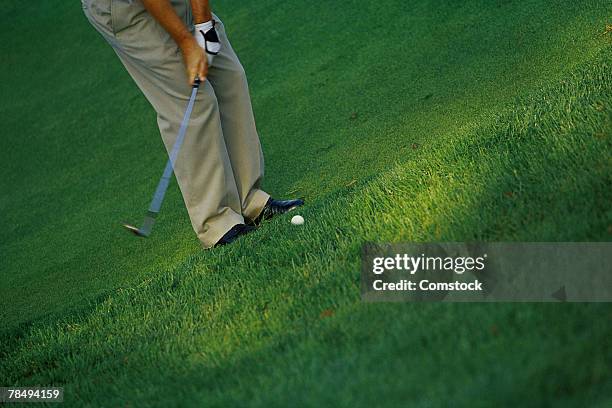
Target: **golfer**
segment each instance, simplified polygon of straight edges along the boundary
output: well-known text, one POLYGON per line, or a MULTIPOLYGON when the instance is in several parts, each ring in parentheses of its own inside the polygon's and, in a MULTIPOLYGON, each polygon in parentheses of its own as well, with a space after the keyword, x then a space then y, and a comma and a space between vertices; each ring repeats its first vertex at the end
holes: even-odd
POLYGON ((224 245, 253 230, 261 221, 303 205, 303 199, 276 201, 260 188, 264 172, 264 160, 255 124, 245 72, 228 40, 223 23, 211 11, 209 0, 81 0, 87 19, 112 47, 131 76, 157 113, 157 123, 167 151, 171 152, 196 77, 202 80, 183 146, 176 161, 174 171, 194 229, 204 248, 224 245))

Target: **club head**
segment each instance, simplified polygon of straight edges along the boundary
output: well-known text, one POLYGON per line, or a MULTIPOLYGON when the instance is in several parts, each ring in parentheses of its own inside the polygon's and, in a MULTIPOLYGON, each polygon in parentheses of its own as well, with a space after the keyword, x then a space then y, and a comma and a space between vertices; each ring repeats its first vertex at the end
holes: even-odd
POLYGON ((147 234, 137 227, 130 224, 123 224, 123 227, 127 229, 127 230, 131 232, 136 236, 145 238, 148 237, 148 234, 147 234))

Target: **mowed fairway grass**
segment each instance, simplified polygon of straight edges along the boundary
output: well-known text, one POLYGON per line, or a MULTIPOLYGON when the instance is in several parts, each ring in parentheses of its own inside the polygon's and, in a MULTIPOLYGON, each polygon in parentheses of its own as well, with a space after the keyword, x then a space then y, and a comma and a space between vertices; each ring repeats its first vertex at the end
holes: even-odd
POLYGON ((246 69, 266 161, 265 189, 278 198, 305 196, 304 227, 291 227, 288 216, 275 219, 231 246, 203 252, 194 236, 176 184, 172 185, 151 239, 138 241, 120 228, 121 220, 140 221, 167 158, 156 127, 155 114, 109 48, 85 20, 77 1, 5 1, 1 16, 0 259, 0 385, 64 385, 66 406, 423 406, 612 406, 612 306, 603 304, 363 304, 359 295, 360 248, 365 241, 609 241, 612 236, 612 29, 612 6, 609 1, 361 1, 303 2, 297 1, 213 2, 246 69))

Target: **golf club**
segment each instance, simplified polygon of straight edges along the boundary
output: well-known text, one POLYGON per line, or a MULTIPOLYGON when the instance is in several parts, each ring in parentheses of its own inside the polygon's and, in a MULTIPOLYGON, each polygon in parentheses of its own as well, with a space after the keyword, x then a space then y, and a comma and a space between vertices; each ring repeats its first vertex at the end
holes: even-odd
POLYGON ((171 178, 177 157, 185 136, 188 124, 193 108, 201 80, 196 77, 192 90, 191 96, 184 115, 179 131, 178 136, 173 146, 162 176, 158 184, 152 200, 141 227, 139 228, 131 224, 124 223, 123 226, 135 235, 141 237, 147 237, 151 234, 155 219, 160 210, 167 189, 171 178))

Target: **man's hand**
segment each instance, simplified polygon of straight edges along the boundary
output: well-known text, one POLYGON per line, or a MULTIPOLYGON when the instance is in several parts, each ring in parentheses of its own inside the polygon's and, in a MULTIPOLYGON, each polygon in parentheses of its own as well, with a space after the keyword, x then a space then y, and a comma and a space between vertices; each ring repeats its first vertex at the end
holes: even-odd
POLYGON ((208 73, 208 62, 205 53, 193 36, 190 36, 179 44, 181 49, 187 72, 188 77, 191 85, 195 83, 196 77, 203 81, 204 81, 208 73))
POLYGON ((147 10, 162 26, 172 37, 177 44, 181 49, 185 63, 190 84, 194 85, 196 76, 202 81, 204 81, 208 72, 207 62, 204 51, 201 49, 193 35, 189 32, 182 20, 178 17, 169 0, 141 0, 147 10))
POLYGON ((215 28, 215 20, 211 19, 209 21, 195 25, 195 37, 200 47, 205 50, 209 67, 211 66, 214 58, 219 52, 221 48, 221 44, 215 28))

